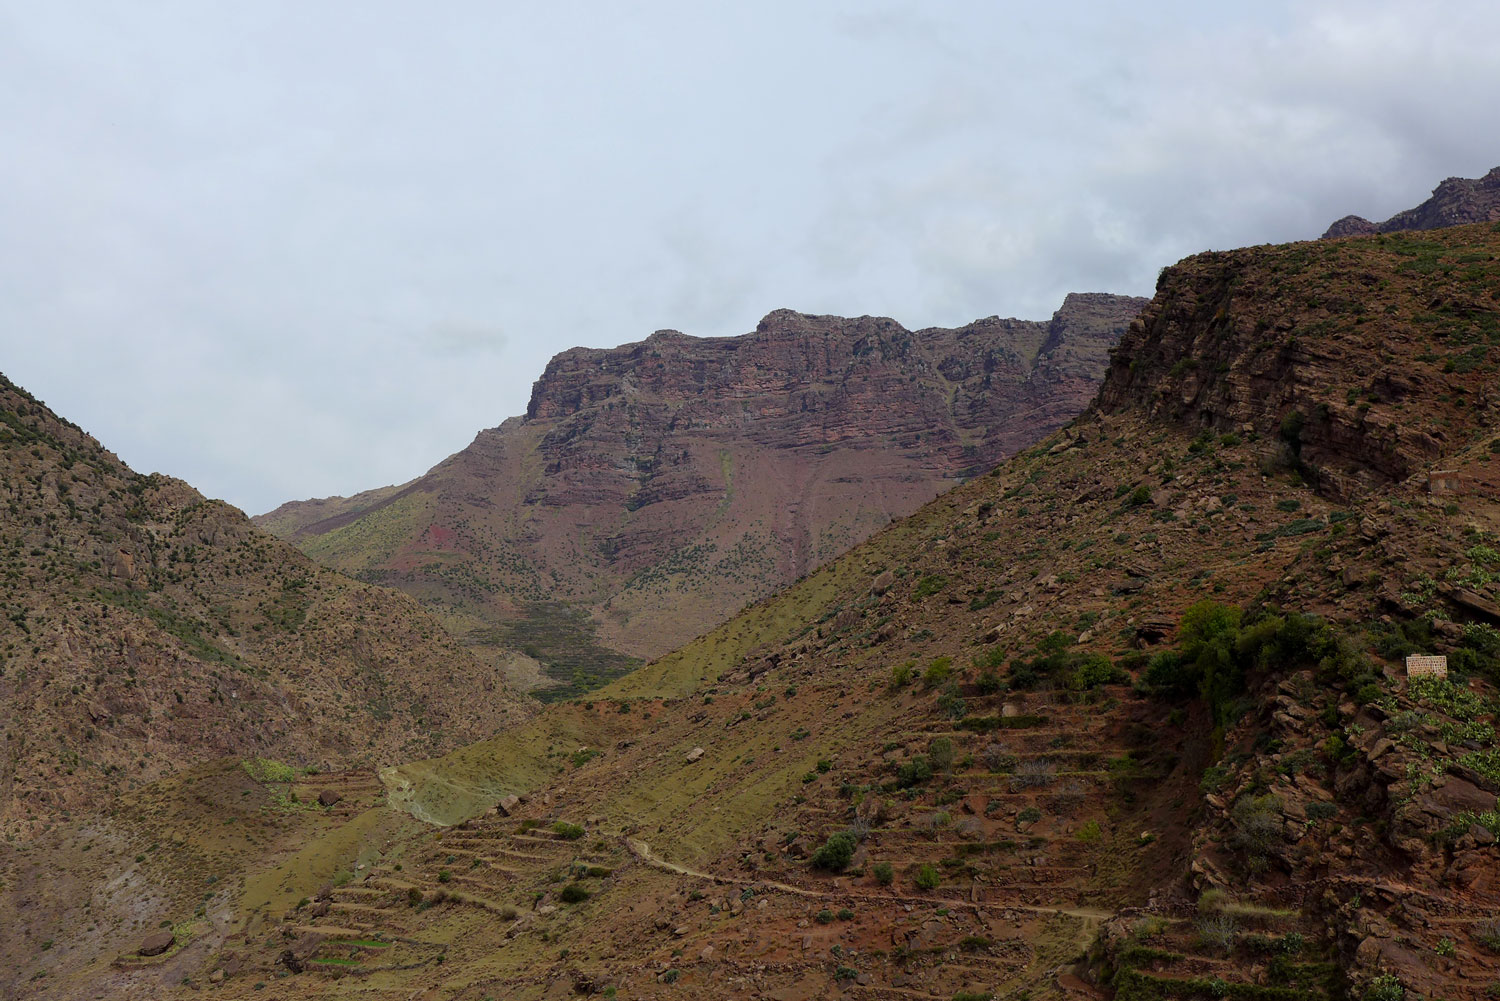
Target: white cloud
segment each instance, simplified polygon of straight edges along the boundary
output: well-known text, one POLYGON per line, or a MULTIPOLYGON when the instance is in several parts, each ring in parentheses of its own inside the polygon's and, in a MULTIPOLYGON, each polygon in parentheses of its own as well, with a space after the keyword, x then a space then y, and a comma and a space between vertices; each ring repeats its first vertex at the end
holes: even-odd
POLYGON ((995 314, 1045 317, 1071 289, 1149 293, 1159 267, 1195 250, 1314 236, 1348 211, 1379 219, 1417 202, 1447 174, 1477 175, 1498 163, 1500 65, 1490 51, 1500 11, 1482 2, 1063 3, 1050 5, 974 2, 714 5, 675 0, 631 6, 568 3, 517 8, 459 0, 417 8, 393 1, 308 6, 279 1, 210 9, 185 0, 123 10, 109 4, 32 5, 0 14, 0 217, 0 366, 143 469, 161 468, 256 511, 293 496, 349 492, 411 477, 525 406, 531 383, 557 349, 634 341, 663 326, 705 335, 745 332, 769 309, 889 314, 914 327, 995 314))

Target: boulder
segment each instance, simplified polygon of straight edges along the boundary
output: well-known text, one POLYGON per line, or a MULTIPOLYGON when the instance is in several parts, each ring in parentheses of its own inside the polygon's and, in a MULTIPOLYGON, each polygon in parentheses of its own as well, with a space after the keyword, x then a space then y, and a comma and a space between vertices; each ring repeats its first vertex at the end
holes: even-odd
POLYGON ((320 805, 326 808, 332 807, 342 800, 342 796, 337 792, 330 790, 323 790, 318 795, 317 800, 320 805))
POLYGON ((512 794, 504 797, 497 803, 495 809, 502 816, 511 816, 520 804, 520 798, 512 794))
POLYGON ((171 930, 160 930, 149 935, 143 940, 138 950, 139 955, 147 957, 161 955, 171 948, 175 941, 175 936, 171 930))
POLYGON ((685 759, 687 763, 694 763, 701 759, 705 754, 705 750, 700 746, 694 748, 688 752, 685 759))
POLYGON ((880 797, 871 793, 867 793, 857 806, 855 812, 858 819, 872 826, 879 823, 884 814, 884 806, 880 797))

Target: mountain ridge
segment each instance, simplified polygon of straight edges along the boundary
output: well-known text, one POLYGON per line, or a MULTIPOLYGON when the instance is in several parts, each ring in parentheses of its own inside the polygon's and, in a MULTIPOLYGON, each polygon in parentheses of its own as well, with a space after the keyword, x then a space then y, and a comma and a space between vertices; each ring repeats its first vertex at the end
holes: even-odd
POLYGON ((1416 207, 1399 212, 1384 222, 1376 223, 1357 215, 1348 215, 1334 222, 1321 238, 1326 239, 1410 230, 1425 230, 1478 223, 1500 221, 1500 167, 1495 167, 1478 180, 1451 176, 1439 184, 1428 199, 1416 207))
POLYGON ((964 476, 976 474, 1074 416, 1092 395, 1114 341, 1144 300, 1103 294, 1072 294, 1049 322, 986 318, 962 327, 908 330, 889 318, 816 316, 777 309, 740 338, 695 338, 670 330, 611 349, 573 348, 555 355, 537 381, 525 415, 479 433, 472 444, 413 481, 340 500, 290 502, 256 521, 345 573, 406 589, 446 619, 473 648, 503 659, 506 643, 548 662, 555 695, 573 691, 566 665, 618 650, 631 657, 655 657, 718 622, 737 608, 797 578, 964 476), (552 641, 562 614, 592 654, 552 641))

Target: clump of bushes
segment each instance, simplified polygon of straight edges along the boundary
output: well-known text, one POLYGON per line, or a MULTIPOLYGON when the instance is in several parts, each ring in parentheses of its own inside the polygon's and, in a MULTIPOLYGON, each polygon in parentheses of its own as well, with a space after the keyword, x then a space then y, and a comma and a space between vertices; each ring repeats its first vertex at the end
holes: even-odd
POLYGON ((583 837, 585 830, 581 825, 574 824, 563 821, 556 821, 551 828, 552 832, 566 840, 577 840, 583 837))
POLYGON ((923 689, 931 690, 943 684, 949 680, 952 674, 952 658, 947 656, 939 656, 932 661, 922 675, 923 689))
POLYGON ((941 882, 941 877, 938 871, 934 866, 924 863, 913 872, 913 882, 916 887, 923 890, 931 890, 939 886, 941 882))
POLYGON ((917 755, 901 765, 897 772, 897 786, 903 788, 909 788, 930 780, 934 771, 927 757, 923 755, 917 755))
POLYGON ((842 872, 851 862, 857 846, 856 836, 852 832, 844 831, 830 836, 825 843, 815 850, 810 860, 814 867, 836 872, 842 872))
POLYGON ((565 886, 559 893, 559 898, 562 902, 570 904, 580 903, 588 899, 591 895, 587 889, 579 883, 573 882, 565 886))
POLYGON ((1187 608, 1179 625, 1179 647, 1156 654, 1145 669, 1140 688, 1157 697, 1177 702, 1198 696, 1207 703, 1217 727, 1228 729, 1246 708, 1241 700, 1248 671, 1279 671, 1302 665, 1316 665, 1321 684, 1341 684, 1360 702, 1369 702, 1381 694, 1378 677, 1365 656, 1324 621, 1314 616, 1261 610, 1247 616, 1240 608, 1205 599, 1187 608))

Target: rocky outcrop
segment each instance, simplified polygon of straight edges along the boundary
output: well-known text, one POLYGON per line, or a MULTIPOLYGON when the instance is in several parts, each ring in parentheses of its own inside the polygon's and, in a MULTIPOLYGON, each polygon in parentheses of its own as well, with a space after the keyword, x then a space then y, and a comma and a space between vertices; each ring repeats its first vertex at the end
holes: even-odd
POLYGON ((1418 250, 1398 240, 1351 240, 1337 245, 1303 244, 1198 255, 1163 273, 1156 298, 1130 326, 1114 356, 1096 405, 1106 414, 1135 409, 1219 434, 1253 434, 1263 442, 1268 461, 1300 470, 1332 497, 1418 475, 1489 427, 1485 414, 1495 399, 1482 374, 1491 348, 1474 342, 1476 334, 1500 324, 1500 307, 1483 284, 1451 280, 1450 271, 1468 254, 1489 255, 1493 235, 1486 226, 1435 231, 1418 250), (1302 292, 1283 293, 1291 282, 1302 292))
POLYGON ((609 349, 576 348, 556 355, 536 382, 526 415, 480 433, 471 446, 410 484, 343 500, 285 505, 261 521, 322 561, 440 606, 475 648, 503 663, 505 646, 527 649, 554 681, 601 679, 627 663, 607 661, 612 649, 647 658, 665 652, 837 555, 965 476, 977 474, 1071 420, 1094 395, 1114 343, 1146 300, 1103 294, 1074 294, 1048 322, 989 317, 959 328, 906 329, 891 318, 818 316, 777 309, 742 337, 697 338, 664 329, 637 343, 609 349), (574 641, 562 642, 553 623, 564 607, 578 610, 574 641), (579 653, 596 628, 600 645, 579 653))
POLYGON ((1398 213, 1382 223, 1375 223, 1356 215, 1349 215, 1337 221, 1323 234, 1322 239, 1328 239, 1412 230, 1427 230, 1475 223, 1500 221, 1500 166, 1478 179, 1450 177, 1437 186, 1430 197, 1417 207, 1398 213))

